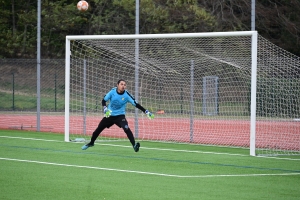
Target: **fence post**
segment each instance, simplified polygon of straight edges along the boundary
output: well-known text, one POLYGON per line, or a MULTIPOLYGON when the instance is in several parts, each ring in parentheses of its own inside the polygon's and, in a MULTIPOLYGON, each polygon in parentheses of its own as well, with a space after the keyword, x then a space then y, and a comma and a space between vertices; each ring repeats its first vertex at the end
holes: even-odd
POLYGON ((15 93, 14 95, 15 91, 14 79, 15 79, 14 77, 14 73, 12 73, 12 91, 13 89, 12 94, 12 108, 14 112, 15 108, 15 93))
POLYGON ((191 60, 190 72, 191 76, 190 85, 190 142, 193 142, 194 124, 194 112, 195 114, 194 105, 194 60, 191 60))
POLYGON ((57 74, 55 70, 55 78, 54 76, 55 80, 54 78, 55 84, 55 90, 54 88, 55 96, 55 113, 57 110, 57 74))
POLYGON ((183 114, 183 103, 184 105, 183 98, 183 89, 181 86, 181 94, 180 92, 181 100, 181 114, 183 114))
POLYGON ((98 91, 96 95, 96 112, 98 112, 98 107, 101 108, 100 100, 99 95, 99 87, 100 89, 99 82, 100 84, 99 78, 99 74, 97 71, 96 79, 97 79, 96 83, 97 83, 95 87, 96 87, 96 91, 98 91))

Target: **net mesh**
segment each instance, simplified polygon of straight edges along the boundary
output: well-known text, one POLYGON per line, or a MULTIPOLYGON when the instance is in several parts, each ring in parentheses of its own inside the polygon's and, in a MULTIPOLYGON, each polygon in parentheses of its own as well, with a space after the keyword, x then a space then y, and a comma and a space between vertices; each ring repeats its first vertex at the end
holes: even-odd
MULTIPOLYGON (((149 120, 143 113, 139 112, 138 119, 138 126, 135 125, 135 108, 128 103, 126 115, 130 127, 138 140, 148 140, 245 147, 249 148, 250 138, 251 42, 251 36, 235 36, 237 37, 168 38, 139 39, 138 58, 139 76, 135 80, 136 62, 135 39, 124 39, 72 40, 70 49, 71 53, 70 68, 70 139, 83 138, 88 140, 103 116, 101 101, 106 93, 115 86, 119 79, 125 79, 127 83, 127 90, 135 96, 135 84, 138 80, 138 103, 155 114, 155 120, 149 120)), ((257 100, 256 145, 258 154, 299 154, 300 146, 300 105, 299 58, 274 45, 258 35, 257 100)), ((126 134, 115 125, 109 129, 105 129, 98 139, 126 139, 126 134)))

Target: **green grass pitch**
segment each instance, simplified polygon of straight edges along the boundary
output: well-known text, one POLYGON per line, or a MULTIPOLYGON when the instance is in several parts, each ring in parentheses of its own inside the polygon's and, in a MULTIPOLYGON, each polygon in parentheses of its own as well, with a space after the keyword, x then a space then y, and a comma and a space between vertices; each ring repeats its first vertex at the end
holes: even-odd
POLYGON ((64 135, 58 134, 11 130, 0 130, 0 199, 60 200, 91 199, 104 200, 133 199, 148 200, 203 199, 207 200, 218 199, 242 200, 265 199, 300 199, 300 157, 270 158, 249 156, 249 149, 230 148, 182 144, 173 144, 141 141, 141 147, 139 152, 135 153, 130 145, 129 141, 101 142, 85 151, 81 150, 82 143, 63 142, 64 135))

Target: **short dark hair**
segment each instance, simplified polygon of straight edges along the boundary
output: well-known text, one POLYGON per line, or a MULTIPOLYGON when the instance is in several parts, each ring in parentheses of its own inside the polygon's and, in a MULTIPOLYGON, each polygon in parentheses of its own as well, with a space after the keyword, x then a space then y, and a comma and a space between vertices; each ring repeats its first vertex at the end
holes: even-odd
POLYGON ((127 82, 123 79, 119 79, 121 80, 118 80, 117 84, 119 85, 120 82, 123 81, 126 83, 127 82))

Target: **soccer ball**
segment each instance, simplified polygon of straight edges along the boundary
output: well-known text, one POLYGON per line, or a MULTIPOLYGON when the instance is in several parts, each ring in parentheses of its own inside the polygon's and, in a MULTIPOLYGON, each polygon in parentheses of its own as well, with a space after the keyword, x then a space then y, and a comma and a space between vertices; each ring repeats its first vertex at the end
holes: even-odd
POLYGON ((77 7, 79 11, 83 12, 87 10, 89 5, 88 4, 86 1, 82 0, 77 3, 77 7))

